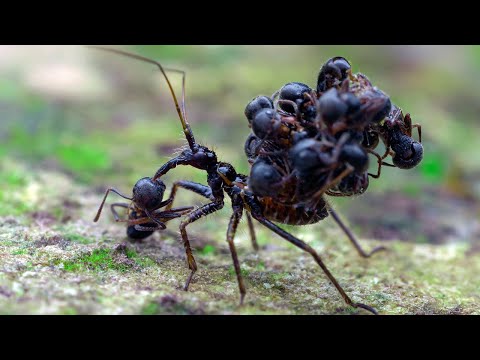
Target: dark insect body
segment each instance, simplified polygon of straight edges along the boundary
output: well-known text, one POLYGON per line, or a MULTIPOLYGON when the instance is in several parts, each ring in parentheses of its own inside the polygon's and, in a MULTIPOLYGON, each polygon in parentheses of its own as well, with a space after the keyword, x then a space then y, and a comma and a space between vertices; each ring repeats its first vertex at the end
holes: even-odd
POLYGON ((174 191, 168 200, 162 201, 166 186, 160 179, 153 181, 151 178, 147 177, 139 180, 135 185, 133 189, 133 195, 131 198, 121 193, 117 190, 113 188, 108 188, 93 221, 97 222, 109 193, 113 192, 122 197, 132 202, 128 203, 115 203, 111 204, 111 210, 116 222, 127 222, 127 236, 134 240, 141 240, 153 234, 154 231, 167 229, 165 223, 172 219, 180 217, 193 209, 192 206, 176 208, 172 208, 174 191), (128 219, 122 219, 115 208, 123 208, 128 210, 128 219), (159 210, 164 207, 167 207, 164 211, 159 210))
MULTIPOLYGON (((244 151, 252 168, 249 176, 237 173, 231 164, 219 161, 214 151, 197 143, 186 118, 185 103, 185 74, 183 74, 182 101, 180 105, 162 65, 156 61, 137 55, 109 48, 102 49, 156 65, 161 71, 169 86, 188 145, 187 149, 160 167, 151 179, 153 183, 178 166, 191 166, 205 171, 207 175, 207 185, 186 181, 175 182, 170 198, 172 202, 178 187, 192 191, 210 200, 206 205, 185 214, 179 227, 185 248, 188 265, 191 271, 183 289, 187 290, 197 267, 192 253, 186 228, 194 222, 223 208, 226 194, 231 200, 232 212, 227 231, 227 238, 239 285, 241 304, 246 293, 234 241, 235 234, 242 215, 246 213, 252 240, 256 245, 252 218, 284 239, 310 254, 336 288, 348 305, 377 313, 372 307, 352 300, 330 272, 317 252, 307 244, 274 224, 304 225, 317 223, 330 215, 345 233, 362 257, 369 257, 385 247, 378 247, 367 253, 362 249, 354 236, 326 200, 324 196, 350 196, 363 193, 368 187, 368 176, 378 179, 382 165, 393 166, 382 161, 388 154, 393 155, 396 166, 405 168, 420 160, 423 153, 414 141, 408 142, 412 127, 408 115, 404 118, 392 112, 392 105, 388 96, 373 86, 364 74, 351 74, 351 64, 344 58, 338 57, 328 60, 321 69, 317 81, 317 92, 300 83, 288 83, 271 97, 257 96, 246 106, 245 115, 253 132, 246 140, 244 151), (375 155, 378 162, 377 174, 368 174, 369 154, 375 155), (387 153, 383 158, 373 151, 381 139, 386 144, 387 153)), ((151 213, 146 215, 157 223, 151 213)))

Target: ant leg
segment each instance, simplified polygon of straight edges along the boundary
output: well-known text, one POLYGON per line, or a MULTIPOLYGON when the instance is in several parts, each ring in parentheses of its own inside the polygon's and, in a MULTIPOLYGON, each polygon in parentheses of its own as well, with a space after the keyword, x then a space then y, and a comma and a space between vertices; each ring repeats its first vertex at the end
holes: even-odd
POLYGON ((232 257, 233 262, 236 274, 240 292, 240 306, 243 305, 244 298, 246 294, 245 286, 242 278, 240 265, 234 243, 234 239, 237 227, 242 215, 243 211, 243 207, 234 206, 234 211, 230 219, 227 232, 227 239, 232 257))
POLYGON ((191 250, 190 244, 186 230, 187 225, 192 223, 202 217, 212 213, 219 210, 223 208, 224 204, 223 199, 218 202, 214 202, 207 204, 192 212, 187 215, 185 219, 181 222, 180 227, 180 231, 184 245, 186 253, 188 265, 191 272, 184 286, 184 290, 187 291, 192 278, 194 274, 197 270, 197 266, 191 250))
POLYGON ((94 222, 97 222, 100 216, 107 197, 110 192, 111 191, 124 198, 128 200, 132 200, 132 198, 130 198, 122 194, 117 190, 113 188, 108 188, 102 201, 100 206, 94 219, 94 222))
POLYGON ((368 258, 378 251, 387 250, 384 246, 378 246, 368 253, 365 252, 361 247, 357 239, 356 238, 347 226, 343 223, 338 215, 329 204, 327 204, 329 213, 344 232, 355 247, 361 257, 368 258))
POLYGON ((210 187, 205 185, 190 181, 181 180, 174 182, 169 199, 171 201, 167 207, 166 206, 166 210, 170 210, 173 205, 173 201, 177 191, 178 187, 184 188, 185 189, 196 193, 212 201, 213 200, 212 195, 212 191, 210 187))
POLYGON ((352 173, 354 169, 351 165, 347 163, 346 168, 346 169, 342 171, 339 175, 332 180, 327 181, 325 185, 312 196, 312 199, 320 199, 315 202, 316 205, 321 198, 321 197, 330 187, 335 185, 339 183, 342 179, 352 173))
POLYGON ((412 130, 413 128, 417 128, 418 133, 419 137, 419 143, 423 142, 421 140, 421 125, 419 124, 415 124, 412 126, 412 130))
POLYGON ((114 203, 109 207, 111 207, 111 211, 113 215, 116 222, 125 222, 121 220, 120 216, 115 209, 115 207, 120 207, 128 209, 130 206, 129 204, 125 203, 114 203))
POLYGON ((353 302, 343 289, 335 278, 331 273, 323 262, 321 258, 315 250, 310 246, 301 240, 293 236, 262 216, 263 215, 252 214, 252 216, 263 225, 271 230, 289 242, 303 250, 307 252, 313 257, 317 264, 321 267, 325 274, 332 283, 336 288, 343 298, 346 303, 351 306, 357 308, 362 308, 376 315, 378 315, 377 311, 373 308, 367 305, 361 303, 357 303, 353 302))
POLYGON ((377 157, 378 162, 378 166, 377 173, 376 175, 369 173, 367 174, 373 178, 377 179, 380 177, 381 173, 382 159, 378 153, 372 150, 368 149, 365 150, 376 157, 377 157))
POLYGON ((256 237, 255 231, 252 219, 249 212, 247 210, 246 215, 248 223, 250 236, 253 248, 257 252, 259 251, 259 247, 257 242, 256 237))

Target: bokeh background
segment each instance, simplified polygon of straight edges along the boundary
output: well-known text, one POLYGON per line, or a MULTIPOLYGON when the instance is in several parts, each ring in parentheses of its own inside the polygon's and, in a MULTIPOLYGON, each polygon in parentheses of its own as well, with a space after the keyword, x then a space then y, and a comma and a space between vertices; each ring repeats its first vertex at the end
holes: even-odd
MULTIPOLYGON (((475 257, 480 248, 479 234, 480 158, 478 149, 480 133, 480 46, 164 46, 117 46, 123 49, 161 60, 164 66, 187 71, 186 87, 187 115, 197 140, 215 149, 220 159, 231 162, 239 172, 248 173, 248 165, 243 152, 243 144, 249 132, 243 111, 250 99, 260 94, 270 95, 287 82, 296 81, 315 87, 319 68, 330 57, 343 56, 350 60, 354 72, 364 73, 416 122, 422 125, 425 154, 422 163, 416 169, 404 170, 383 167, 380 180, 371 179, 367 194, 354 198, 332 200, 360 238, 392 243, 402 242, 438 246, 461 244, 463 251, 475 257)), ((104 190, 111 185, 128 194, 138 178, 151 175, 185 143, 170 94, 162 77, 156 68, 148 64, 78 46, 0 46, 0 221, 6 234, 9 221, 30 228, 39 226, 58 233, 67 241, 88 242, 88 231, 79 232, 78 221, 91 222, 97 206, 93 200, 87 205, 81 198, 100 200, 104 190)), ((230 210, 228 205, 220 213, 196 224, 192 232, 198 236, 212 236, 212 229, 225 232, 230 210)), ((191 168, 178 168, 164 178, 168 185, 179 178, 205 183, 205 173, 191 168)), ((122 225, 113 223, 107 210, 95 230, 120 228, 118 234, 123 234, 122 225)), ((199 204, 203 201, 189 194, 181 194, 176 205, 199 204)), ((240 249, 249 248, 248 238, 243 228, 238 240, 240 249)), ((213 242, 205 247, 199 242, 197 248, 206 255, 219 247, 213 242)), ((30 250, 26 244, 5 254, 28 255, 30 250)), ((180 76, 173 74, 171 78, 177 90, 177 96, 181 95, 180 76)), ((328 221, 314 226, 319 233, 334 225, 328 221)), ((266 247, 272 236, 265 232, 258 240, 266 247)), ((302 228, 300 234, 309 232, 302 228)))

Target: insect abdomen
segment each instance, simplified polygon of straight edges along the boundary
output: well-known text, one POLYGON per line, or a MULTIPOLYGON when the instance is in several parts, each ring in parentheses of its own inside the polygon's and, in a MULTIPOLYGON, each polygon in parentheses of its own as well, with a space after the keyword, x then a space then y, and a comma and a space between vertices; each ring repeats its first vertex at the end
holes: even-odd
POLYGON ((260 201, 263 207, 263 214, 268 219, 279 223, 291 225, 305 225, 317 223, 327 217, 328 213, 325 202, 322 198, 314 209, 301 204, 299 205, 289 205, 277 202, 274 202, 272 198, 262 198, 260 201))

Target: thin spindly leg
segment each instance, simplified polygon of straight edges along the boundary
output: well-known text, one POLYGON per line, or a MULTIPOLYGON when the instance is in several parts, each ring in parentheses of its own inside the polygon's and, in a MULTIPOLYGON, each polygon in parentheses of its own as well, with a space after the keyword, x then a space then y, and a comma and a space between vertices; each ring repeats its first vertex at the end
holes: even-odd
POLYGON ((256 239, 256 236, 253 222, 249 212, 247 210, 246 215, 248 223, 249 231, 252 244, 254 250, 258 252, 259 250, 259 246, 256 239))
POLYGON ((108 188, 106 191, 106 192, 100 206, 94 219, 94 222, 97 222, 100 216, 104 205, 110 191, 115 193, 120 196, 128 200, 132 200, 132 198, 130 198, 122 194, 117 190, 113 188, 108 188))
POLYGON ((357 250, 360 256, 367 258, 371 257, 374 253, 379 252, 377 251, 388 250, 384 246, 380 246, 376 247, 371 251, 367 253, 363 250, 358 241, 354 235, 347 226, 343 223, 338 215, 329 204, 328 206, 328 210, 331 215, 336 222, 345 233, 357 250))
POLYGON ((200 218, 223 208, 224 205, 223 200, 219 202, 214 202, 207 204, 192 212, 187 215, 185 219, 181 222, 180 227, 180 231, 184 245, 186 253, 188 265, 191 272, 184 286, 184 290, 187 291, 192 278, 194 274, 197 270, 197 266, 191 250, 190 244, 186 230, 187 225, 191 224, 200 218))
POLYGON ((243 303, 246 292, 245 287, 241 273, 241 269, 236 250, 234 243, 234 239, 237 228, 243 212, 243 208, 239 207, 234 207, 234 211, 230 219, 227 232, 227 239, 232 257, 233 262, 236 274, 240 292, 240 305, 244 304, 243 303))
POLYGON ((129 204, 125 203, 114 203, 109 207, 111 207, 111 211, 113 215, 116 222, 123 222, 118 213, 115 209, 115 207, 120 207, 128 209, 129 208, 129 204))
POLYGON ((367 305, 361 303, 357 303, 353 302, 350 298, 345 292, 338 282, 328 269, 318 254, 314 249, 304 242, 285 231, 270 221, 266 219, 260 215, 252 214, 253 217, 262 224, 280 236, 294 245, 307 252, 311 255, 320 267, 321 267, 325 274, 336 288, 343 298, 346 303, 351 306, 357 308, 362 308, 376 315, 378 314, 375 309, 367 305))

